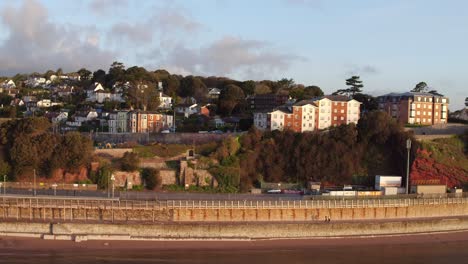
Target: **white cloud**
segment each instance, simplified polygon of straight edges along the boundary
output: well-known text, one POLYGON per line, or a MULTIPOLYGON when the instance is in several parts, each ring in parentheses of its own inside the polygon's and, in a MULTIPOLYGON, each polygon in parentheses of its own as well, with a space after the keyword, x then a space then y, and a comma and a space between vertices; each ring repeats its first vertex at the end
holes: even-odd
POLYGON ((50 21, 47 10, 39 2, 32 0, 26 0, 17 8, 8 6, 3 9, 0 14, 0 18, 9 33, 3 42, 0 42, 0 74, 5 74, 9 75, 22 72, 44 71, 48 69, 55 69, 60 67, 67 71, 73 71, 83 67, 91 68, 104 67, 108 67, 116 54, 102 50, 99 46, 99 39, 96 31, 91 28, 70 25, 64 26, 54 24, 50 21))
POLYGON ((292 63, 299 60, 305 60, 305 58, 291 54, 275 50, 269 43, 253 40, 247 40, 237 37, 227 36, 217 40, 210 44, 199 48, 189 48, 180 44, 173 49, 165 60, 165 64, 182 69, 187 72, 206 75, 227 75, 246 78, 260 79, 279 72, 287 70, 292 63))
POLYGON ((131 44, 151 44, 154 37, 157 36, 160 44, 164 47, 164 43, 168 42, 172 43, 174 38, 179 34, 193 34, 200 30, 203 27, 199 23, 183 12, 183 10, 179 10, 169 7, 159 8, 161 10, 148 17, 145 21, 133 23, 125 22, 121 22, 114 24, 108 34, 108 39, 112 42, 117 42, 119 43, 123 40, 131 44))

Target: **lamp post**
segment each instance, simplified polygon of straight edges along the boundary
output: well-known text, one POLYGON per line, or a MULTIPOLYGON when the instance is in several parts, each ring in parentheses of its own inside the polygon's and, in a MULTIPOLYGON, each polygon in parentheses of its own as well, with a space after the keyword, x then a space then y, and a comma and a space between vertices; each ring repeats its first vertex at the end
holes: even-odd
POLYGON ((7 177, 5 173, 4 178, 4 185, 3 183, 4 191, 4 196, 6 193, 6 177, 7 177))
POLYGON ((113 174, 111 175, 112 187, 112 198, 114 198, 114 184, 115 178, 113 174))
POLYGON ((407 163, 406 180, 406 194, 409 194, 409 173, 410 155, 411 143, 412 143, 410 139, 408 139, 406 140, 407 156, 407 163))

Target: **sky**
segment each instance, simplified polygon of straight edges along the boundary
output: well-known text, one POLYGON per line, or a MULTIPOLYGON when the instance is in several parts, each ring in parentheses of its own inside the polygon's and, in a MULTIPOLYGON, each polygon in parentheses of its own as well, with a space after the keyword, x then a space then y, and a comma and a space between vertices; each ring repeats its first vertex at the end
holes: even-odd
POLYGON ((254 80, 290 78, 305 85, 319 85, 326 94, 344 88, 346 79, 353 75, 359 75, 364 83, 364 92, 377 96, 390 92, 403 92, 411 90, 421 80, 451 99, 450 110, 461 109, 468 94, 468 1, 461 0, 282 0, 90 0, 0 0, 0 76, 11 76, 17 73, 43 72, 60 68, 69 73, 84 67, 93 71, 100 68, 107 71, 113 61, 123 62, 127 67, 142 66, 148 70, 165 69, 172 73, 185 75, 224 76, 240 80, 254 80))

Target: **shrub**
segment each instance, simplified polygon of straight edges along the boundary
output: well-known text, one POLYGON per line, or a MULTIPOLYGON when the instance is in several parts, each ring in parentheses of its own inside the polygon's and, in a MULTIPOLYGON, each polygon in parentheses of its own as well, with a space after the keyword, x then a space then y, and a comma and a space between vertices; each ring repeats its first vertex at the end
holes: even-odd
POLYGON ((153 168, 144 168, 142 171, 142 179, 144 180, 146 188, 149 190, 153 190, 156 188, 162 187, 161 186, 161 178, 159 174, 159 171, 153 168))
POLYGON ((138 169, 139 165, 139 161, 138 154, 131 152, 125 152, 123 157, 120 159, 121 169, 125 171, 134 171, 138 169))

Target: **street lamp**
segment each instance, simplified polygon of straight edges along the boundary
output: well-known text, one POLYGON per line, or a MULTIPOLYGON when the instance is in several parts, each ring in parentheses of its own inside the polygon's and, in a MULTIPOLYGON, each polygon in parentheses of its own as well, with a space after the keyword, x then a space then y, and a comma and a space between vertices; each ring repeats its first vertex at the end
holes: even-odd
POLYGON ((3 183, 4 189, 4 196, 6 193, 6 177, 7 177, 5 173, 4 178, 4 185, 3 183))
POLYGON ((406 194, 409 194, 409 172, 410 156, 411 142, 412 144, 411 139, 407 139, 406 141, 407 155, 407 163, 406 180, 406 194))
POLYGON ((54 190, 54 196, 56 196, 56 189, 58 185, 55 183, 53 184, 52 185, 52 186, 54 190))
POLYGON ((114 198, 114 184, 115 178, 113 174, 111 175, 112 187, 112 198, 114 198))

